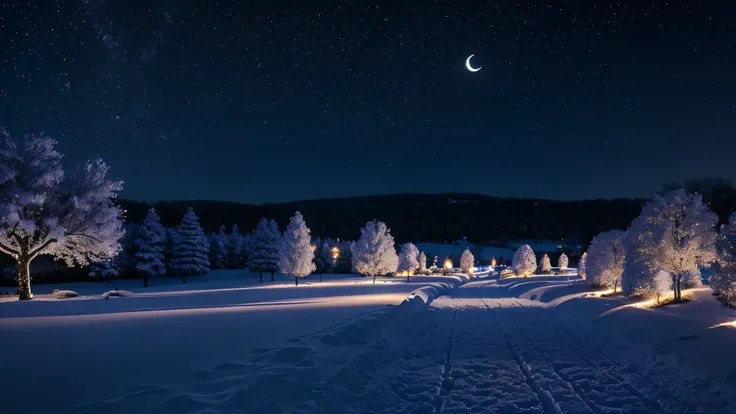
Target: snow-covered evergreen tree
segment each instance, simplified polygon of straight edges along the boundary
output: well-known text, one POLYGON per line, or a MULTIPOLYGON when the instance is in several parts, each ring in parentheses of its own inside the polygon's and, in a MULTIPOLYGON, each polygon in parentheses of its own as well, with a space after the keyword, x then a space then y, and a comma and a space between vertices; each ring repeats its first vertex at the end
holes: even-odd
POLYGON ((539 272, 543 274, 547 274, 551 272, 552 268, 549 256, 546 254, 544 254, 541 259, 539 265, 539 272))
POLYGON ((208 257, 209 249, 209 242, 200 226, 198 218, 190 206, 177 229, 178 236, 175 240, 175 243, 172 254, 171 268, 173 272, 182 276, 182 283, 186 283, 186 275, 201 275, 206 273, 210 270, 210 265, 208 257))
POLYGON ((335 271, 339 273, 349 273, 353 271, 352 250, 354 243, 353 241, 341 240, 343 241, 338 241, 337 246, 339 250, 339 255, 337 260, 336 265, 335 271))
POLYGON ((578 275, 579 275, 581 279, 585 280, 587 277, 587 252, 584 252, 579 260, 577 270, 578 268, 578 275))
POLYGON ((591 281, 591 285, 598 287, 612 287, 616 291, 620 283, 626 257, 626 250, 624 246, 624 239, 626 232, 619 230, 610 230, 612 231, 603 232, 593 238, 587 252, 588 256, 586 264, 587 279, 591 281))
POLYGON ((340 252, 334 242, 330 240, 325 240, 322 245, 320 252, 321 257, 324 268, 324 272, 330 272, 334 271, 337 264, 339 258, 340 252))
POLYGON ((262 272, 271 272, 271 281, 273 281, 274 273, 278 270, 279 254, 281 234, 276 221, 262 218, 253 232, 249 246, 250 253, 249 254, 250 260, 249 265, 250 271, 259 272, 262 283, 262 272))
POLYGON ((718 249, 717 261, 712 267, 712 273, 709 279, 709 284, 720 301, 725 305, 732 307, 736 307, 736 212, 730 216, 729 223, 722 226, 717 245, 718 249))
POLYGON ((225 226, 221 225, 218 233, 211 233, 209 237, 210 241, 210 253, 209 257, 212 268, 220 269, 225 267, 224 260, 225 254, 227 250, 227 236, 225 233, 225 226))
POLYGON ((689 272, 697 270, 702 266, 709 266, 716 259, 716 238, 715 227, 719 218, 702 202, 700 195, 688 193, 681 189, 656 196, 643 207, 640 216, 632 222, 627 240, 627 246, 645 263, 650 267, 665 271, 672 275, 675 301, 681 300, 682 279, 689 272))
POLYGON ((314 258, 314 252, 312 249, 310 231, 307 227, 300 212, 298 210, 291 219, 281 240, 279 254, 278 268, 280 272, 295 279, 295 284, 298 285, 298 279, 307 276, 315 271, 314 258))
POLYGON ((374 220, 367 223, 361 230, 361 238, 352 246, 352 253, 353 267, 357 273, 367 276, 373 277, 374 284, 377 275, 383 275, 396 272, 398 265, 398 257, 394 245, 394 239, 385 223, 377 220, 374 220))
POLYGON ((537 268, 537 264, 535 255, 531 247, 527 244, 518 248, 513 257, 511 270, 518 276, 525 276, 533 275, 537 268))
MULTIPOLYGON (((120 276, 120 262, 118 256, 112 258, 108 258, 92 263, 89 268, 89 277, 97 278, 97 280, 114 278, 120 276)), ((121 253, 123 248, 120 248, 121 253)))
POLYGON ((419 252, 416 246, 412 243, 406 243, 401 245, 400 252, 398 259, 397 272, 407 272, 407 281, 409 281, 409 277, 416 272, 419 267, 419 262, 418 260, 419 252))
POLYGON ((475 259, 473 255, 470 250, 466 248, 461 255, 460 262, 460 269, 459 267, 460 272, 466 274, 473 273, 474 269, 474 263, 475 259))
POLYGON ((559 270, 563 271, 567 269, 568 267, 569 261, 568 256, 564 253, 562 253, 559 258, 558 261, 558 266, 559 270))
POLYGON ((123 182, 108 179, 108 166, 101 160, 90 161, 66 177, 61 165, 62 155, 55 150, 56 141, 42 135, 31 135, 15 140, 6 130, 0 130, 0 251, 11 256, 17 263, 19 300, 27 300, 32 298, 30 283, 30 263, 40 255, 51 255, 66 262, 68 266, 84 266, 92 262, 113 257, 118 253, 118 241, 123 235, 122 210, 114 202, 123 182))
POLYGON ((161 225, 159 217, 153 208, 151 208, 138 230, 138 236, 134 243, 137 247, 135 255, 135 270, 140 274, 144 281, 144 287, 148 287, 148 279, 152 277, 160 277, 166 275, 166 266, 164 260, 164 252, 166 248, 167 234, 163 226, 161 225))
POLYGON ((419 253, 418 263, 419 267, 418 270, 419 274, 426 274, 427 272, 427 258, 424 252, 419 253))
POLYGON ((239 232, 237 224, 233 224, 230 234, 227 237, 226 248, 224 260, 225 266, 228 269, 240 269, 244 268, 243 263, 243 252, 244 248, 243 243, 243 237, 239 232))

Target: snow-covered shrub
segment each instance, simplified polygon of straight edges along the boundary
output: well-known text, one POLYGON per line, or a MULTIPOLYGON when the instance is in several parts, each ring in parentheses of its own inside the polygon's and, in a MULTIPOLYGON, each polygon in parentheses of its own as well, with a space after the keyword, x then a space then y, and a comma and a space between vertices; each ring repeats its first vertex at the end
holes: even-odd
POLYGON ((105 299, 108 299, 112 297, 129 297, 133 296, 133 293, 129 291, 123 290, 119 290, 115 289, 110 291, 109 291, 102 294, 101 297, 105 299))
POLYGON ((52 295, 58 297, 59 299, 70 298, 78 297, 79 296, 76 292, 69 290, 61 290, 55 289, 52 291, 52 295))
POLYGON ((558 266, 560 270, 566 270, 568 267, 569 261, 568 256, 564 253, 562 253, 559 258, 558 261, 558 266))
POLYGON ((209 255, 209 242, 200 226, 198 218, 191 207, 189 207, 177 229, 178 236, 173 247, 171 266, 173 272, 182 276, 182 283, 186 283, 186 275, 201 275, 206 273, 210 270, 209 255))
POLYGON ((310 231, 307 227, 300 212, 297 211, 290 221, 280 242, 278 268, 280 272, 294 278, 296 286, 298 283, 298 279, 307 276, 316 270, 314 263, 314 253, 312 249, 310 231))
POLYGON ((373 277, 374 282, 377 275, 384 275, 396 272, 398 265, 398 257, 394 245, 394 239, 385 223, 377 220, 374 220, 367 223, 361 230, 361 236, 357 242, 352 246, 352 253, 353 267, 357 273, 367 276, 373 277))
POLYGON ((417 248, 413 243, 407 243, 402 245, 401 244, 400 253, 398 257, 398 261, 397 272, 401 273, 406 272, 408 282, 409 276, 415 273, 419 267, 419 263, 418 258, 419 252, 417 248))
POLYGON ((62 260, 69 266, 84 266, 92 262, 113 257, 118 253, 118 241, 123 235, 123 211, 114 201, 122 187, 122 181, 111 180, 107 177, 109 168, 101 159, 89 161, 70 174, 65 174, 61 164, 62 155, 55 150, 56 141, 43 135, 28 135, 21 139, 14 139, 6 130, 0 130, 0 251, 12 257, 17 262, 19 300, 32 299, 30 272, 30 263, 40 255, 49 255, 62 260))
POLYGON ((578 274, 581 279, 585 280, 587 277, 587 252, 584 252, 581 257, 578 263, 578 268, 577 266, 578 274))
POLYGON ((505 268, 499 271, 499 278, 505 278, 509 277, 514 276, 514 272, 509 268, 505 268))
POLYGON ((465 274, 472 273, 474 266, 474 257, 470 250, 466 248, 462 254, 460 260, 460 272, 465 274))
POLYGON ((517 276, 526 276, 533 275, 537 268, 537 264, 535 255, 531 247, 527 244, 518 248, 513 257, 511 269, 517 276))
POLYGON ((613 287, 615 292, 620 282, 623 271, 626 255, 624 244, 624 240, 625 232, 620 230, 610 230, 612 231, 603 232, 593 238, 588 250, 588 257, 585 265, 587 277, 593 287, 613 287))
POLYGON ((159 217, 152 207, 148 213, 142 224, 138 229, 138 236, 134 243, 137 249, 135 256, 135 270, 144 278, 144 287, 148 287, 148 278, 163 276, 166 274, 166 267, 164 261, 164 253, 167 236, 166 231, 160 223, 159 217))
POLYGON ((271 282, 275 273, 278 269, 279 254, 281 234, 278 228, 276 221, 262 218, 253 232, 249 245, 249 267, 251 271, 259 272, 262 280, 262 272, 271 272, 271 282))
POLYGON ((552 272, 552 268, 549 256, 546 254, 544 254, 541 259, 539 265, 539 272, 543 274, 547 274, 552 272))
POLYGON ((702 280, 702 275, 701 270, 697 268, 687 271, 684 275, 681 282, 683 287, 687 289, 700 287, 703 285, 702 280))
POLYGON ((419 267, 418 270, 419 274, 426 274, 427 272, 427 258, 424 252, 419 253, 418 263, 419 267))
POLYGON ((673 277, 674 293, 674 300, 679 301, 681 297, 682 280, 687 273, 711 264, 716 259, 716 240, 715 227, 719 218, 703 203, 700 195, 688 193, 681 189, 656 196, 643 207, 640 216, 633 221, 628 233, 627 248, 651 268, 666 271, 673 277))

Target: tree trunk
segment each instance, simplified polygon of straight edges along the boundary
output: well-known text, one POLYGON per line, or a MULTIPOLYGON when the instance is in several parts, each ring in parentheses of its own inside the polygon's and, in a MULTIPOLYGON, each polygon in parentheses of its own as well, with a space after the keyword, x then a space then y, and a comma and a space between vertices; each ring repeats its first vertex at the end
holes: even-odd
POLYGON ((184 272, 182 275, 182 284, 186 284, 186 275, 184 272))
POLYGON ((148 287, 148 278, 149 277, 145 276, 143 278, 144 284, 143 282, 143 287, 146 288, 148 287))
POLYGON ((376 280, 376 276, 378 275, 374 275, 373 278, 373 284, 375 284, 376 280))
POLYGON ((260 281, 260 283, 263 283, 263 272, 261 271, 259 271, 260 281))
POLYGON ((682 277, 681 275, 677 275, 676 284, 676 301, 680 301, 682 299, 681 288, 681 281, 682 277))
POLYGON ((322 281, 322 273, 319 274, 320 280, 321 283, 322 281))
POLYGON ((270 272, 271 274, 271 282, 274 282, 274 273, 276 272, 272 271, 270 272))
POLYGON ((407 280, 405 281, 409 282, 410 280, 410 276, 408 272, 407 273, 407 280))
POLYGON ((615 294, 617 290, 618 284, 618 280, 619 279, 615 280, 613 293, 615 294))
POLYGON ((27 252, 21 252, 17 260, 19 300, 30 300, 33 296, 31 292, 30 279, 30 264, 31 260, 27 252))
POLYGON ((300 278, 296 277, 294 278, 295 280, 295 286, 298 286, 298 279, 300 278))

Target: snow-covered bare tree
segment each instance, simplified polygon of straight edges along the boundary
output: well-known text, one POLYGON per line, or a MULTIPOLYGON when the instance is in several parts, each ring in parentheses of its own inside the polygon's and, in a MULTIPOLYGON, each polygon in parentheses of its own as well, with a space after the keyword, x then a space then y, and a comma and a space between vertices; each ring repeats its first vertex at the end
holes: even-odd
POLYGON ((200 225, 199 220, 191 207, 189 207, 177 229, 178 236, 172 252, 172 257, 171 268, 173 272, 182 276, 182 283, 186 283, 186 275, 201 275, 207 273, 210 269, 210 265, 208 257, 209 249, 209 242, 200 225))
POLYGON ((83 265, 113 257, 118 253, 119 246, 118 241, 123 235, 122 211, 114 202, 123 182, 108 179, 108 166, 101 160, 89 161, 66 178, 61 165, 62 155, 54 149, 56 141, 43 135, 31 135, 15 140, 6 130, 0 130, 0 250, 16 260, 18 273, 19 300, 27 300, 32 298, 30 283, 30 263, 40 255, 51 255, 66 262, 68 266, 83 265))
POLYGON ((418 270, 419 274, 426 274, 427 272, 427 258, 424 252, 419 253, 418 262, 418 266, 419 264, 418 270))
POLYGON ((559 270, 563 271, 567 269, 568 267, 569 261, 568 256, 564 253, 562 253, 559 258, 558 261, 558 266, 559 270))
POLYGON ((253 232, 249 246, 249 267, 251 271, 258 272, 262 283, 262 272, 271 272, 271 282, 274 278, 274 274, 278 269, 279 254, 281 234, 278 228, 276 221, 262 218, 253 232))
POLYGON ((225 233, 225 226, 221 225, 218 233, 211 233, 209 237, 210 241, 210 263, 212 268, 219 269, 224 268, 224 261, 227 245, 227 236, 225 233))
POLYGON ((474 265, 475 259, 473 255, 470 250, 466 248, 461 255, 460 262, 460 272, 467 274, 474 272, 474 265))
POLYGON ((601 233, 593 238, 587 252, 588 256, 586 266, 587 278, 593 287, 611 287, 616 291, 621 280, 621 276, 623 272, 626 258, 626 251, 624 243, 626 232, 619 230, 612 230, 601 233))
POLYGON ((627 246, 645 263, 651 268, 665 271, 672 275, 675 301, 681 300, 681 282, 686 273, 697 270, 702 266, 709 266, 716 259, 716 238, 715 227, 719 218, 703 203, 700 195, 688 193, 684 190, 680 189, 656 196, 643 207, 640 216, 632 222, 627 240, 627 246))
POLYGON ((394 239, 385 223, 377 220, 374 220, 367 223, 361 230, 361 236, 357 242, 352 246, 352 253, 353 267, 356 272, 366 276, 373 277, 374 284, 377 275, 383 275, 396 272, 398 265, 398 257, 394 245, 394 239))
POLYGON ((585 280, 587 277, 587 252, 584 252, 579 260, 577 270, 578 268, 578 275, 579 275, 581 279, 585 280))
POLYGON ((527 244, 518 248, 513 257, 511 270, 518 276, 525 276, 533 275, 537 268, 537 263, 535 255, 531 247, 527 244))
POLYGON ((412 243, 406 243, 401 246, 398 261, 397 272, 406 272, 407 276, 407 282, 410 280, 409 277, 416 272, 419 267, 419 262, 418 260, 419 252, 416 246, 412 243))
POLYGON ((165 228, 161 225, 159 217, 152 207, 148 213, 138 231, 137 237, 134 243, 136 247, 135 258, 135 269, 144 280, 144 287, 148 287, 148 278, 164 276, 166 273, 166 266, 164 260, 164 252, 166 248, 167 234, 165 228))
POLYGON ((297 286, 298 284, 298 278, 305 277, 314 272, 316 268, 313 262, 314 258, 314 252, 312 249, 310 231, 307 227, 300 212, 298 210, 291 219, 281 240, 280 245, 278 267, 280 272, 286 275, 293 277, 297 286))
POLYGON ((543 254, 539 264, 539 272, 543 274, 547 274, 551 272, 552 268, 549 256, 547 254, 543 254))
POLYGON ((239 232, 237 224, 233 224, 230 234, 227 237, 226 248, 224 260, 225 266, 228 269, 240 269, 244 268, 242 259, 244 247, 243 242, 243 237, 239 232))

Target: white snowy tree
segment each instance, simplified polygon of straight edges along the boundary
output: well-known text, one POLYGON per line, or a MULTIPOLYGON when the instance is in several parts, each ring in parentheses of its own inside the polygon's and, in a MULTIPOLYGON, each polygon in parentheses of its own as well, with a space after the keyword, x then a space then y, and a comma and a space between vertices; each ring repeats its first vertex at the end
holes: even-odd
POLYGON ((228 269, 240 269, 244 268, 242 258, 243 257, 244 243, 243 237, 239 232, 237 224, 233 224, 230 234, 227 237, 226 247, 224 259, 225 267, 228 269))
POLYGON ((218 233, 211 233, 209 237, 210 241, 210 263, 213 268, 219 269, 224 268, 224 259, 227 247, 227 236, 225 233, 225 229, 224 225, 221 225, 218 233))
POLYGON ((539 272, 543 274, 550 273, 552 270, 552 268, 549 256, 546 254, 544 254, 541 259, 539 265, 539 272))
POLYGON ((208 257, 209 249, 209 242, 200 226, 198 218, 191 207, 189 207, 183 218, 181 223, 177 228, 178 237, 175 239, 175 243, 172 254, 171 268, 173 272, 182 276, 182 283, 186 283, 186 275, 201 275, 206 273, 210 270, 210 265, 208 257))
POLYGON ((567 269, 568 267, 569 261, 568 256, 564 253, 562 253, 559 258, 558 261, 558 269, 562 271, 567 269))
POLYGON ((138 234, 134 243, 136 247, 135 260, 135 270, 140 274, 144 281, 144 287, 148 287, 148 279, 152 277, 158 277, 166 275, 166 268, 164 258, 164 252, 166 248, 167 234, 165 229, 160 223, 159 217, 153 208, 151 208, 144 220, 142 225, 138 229, 138 234))
POLYGON ((361 230, 361 236, 357 242, 352 246, 352 253, 353 267, 357 273, 367 276, 373 277, 374 284, 377 275, 383 275, 396 272, 398 265, 398 257, 394 245, 394 239, 385 223, 377 220, 374 220, 367 223, 361 230))
POLYGON ((427 270, 427 258, 424 252, 419 253, 418 262, 419 267, 418 270, 419 274, 426 274, 427 270))
POLYGON ((624 240, 626 233, 620 230, 610 230, 612 231, 603 232, 593 238, 587 252, 588 256, 586 266, 587 278, 593 287, 612 287, 616 293, 623 271, 626 258, 626 250, 624 246, 624 240))
POLYGON ((416 246, 412 243, 407 243, 402 245, 401 246, 398 261, 397 272, 407 272, 407 282, 409 281, 409 277, 416 272, 419 267, 419 262, 418 260, 419 252, 416 246))
POLYGON ((279 254, 281 234, 278 228, 276 221, 262 218, 253 232, 249 246, 249 266, 250 270, 259 272, 260 276, 260 280, 262 283, 262 272, 271 272, 271 280, 273 283, 274 277, 274 273, 278 270, 279 254))
POLYGON ((467 274, 472 273, 474 268, 474 262, 475 260, 473 255, 470 250, 466 248, 461 255, 460 262, 460 272, 467 274))
POLYGON ((537 263, 535 255, 531 247, 527 244, 518 248, 513 257, 511 270, 518 276, 525 276, 533 275, 537 268, 537 263))
POLYGON ((652 286, 654 293, 656 296, 656 302, 659 303, 661 296, 668 292, 673 290, 672 280, 671 275, 664 271, 659 271, 654 274, 652 286))
POLYGON ((688 193, 681 189, 656 196, 644 206, 639 217, 633 221, 629 233, 627 244, 632 251, 636 251, 636 255, 651 268, 668 272, 673 277, 674 295, 675 302, 681 300, 682 279, 689 272, 697 270, 702 266, 709 266, 716 259, 716 238, 715 227, 719 218, 703 203, 700 195, 688 193))
POLYGON ((297 286, 298 284, 298 279, 307 276, 316 270, 314 263, 314 254, 311 244, 310 230, 307 227, 301 214, 298 210, 291 219, 281 240, 279 254, 278 268, 281 273, 293 277, 297 286))
POLYGON ((728 306, 736 307, 736 212, 730 216, 729 223, 722 226, 718 242, 718 254, 717 261, 712 267, 712 273, 709 279, 709 284, 721 302, 728 306))
POLYGON ((66 262, 68 266, 83 265, 113 257, 118 253, 118 241, 124 234, 121 209, 113 202, 122 188, 122 182, 107 179, 109 167, 101 160, 89 161, 66 178, 61 163, 62 155, 54 150, 56 141, 43 135, 31 135, 15 140, 6 130, 0 130, 0 251, 9 255, 16 261, 18 273, 19 300, 27 300, 32 298, 30 283, 30 263, 40 255, 51 255, 66 262))
POLYGON ((587 252, 584 252, 581 257, 578 263, 578 275, 579 275, 581 279, 585 280, 587 277, 587 252))

